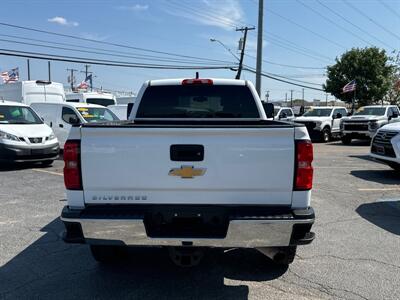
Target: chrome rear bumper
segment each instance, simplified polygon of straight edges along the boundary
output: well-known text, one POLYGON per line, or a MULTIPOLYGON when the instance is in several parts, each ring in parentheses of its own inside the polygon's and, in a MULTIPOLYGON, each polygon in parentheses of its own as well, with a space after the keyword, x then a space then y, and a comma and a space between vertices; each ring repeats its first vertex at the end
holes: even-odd
POLYGON ((310 231, 311 227, 314 222, 314 213, 311 207, 306 213, 299 216, 294 213, 282 215, 276 215, 251 217, 236 219, 230 219, 225 237, 192 237, 188 236, 182 237, 149 237, 145 222, 143 218, 139 216, 128 218, 119 218, 115 215, 106 218, 102 217, 84 216, 76 217, 72 214, 68 212, 68 208, 64 208, 61 220, 64 222, 66 229, 64 236, 65 241, 71 243, 78 243, 119 245, 164 246, 183 246, 188 245, 192 246, 223 247, 243 247, 248 248, 285 246, 311 243, 315 235, 310 231))

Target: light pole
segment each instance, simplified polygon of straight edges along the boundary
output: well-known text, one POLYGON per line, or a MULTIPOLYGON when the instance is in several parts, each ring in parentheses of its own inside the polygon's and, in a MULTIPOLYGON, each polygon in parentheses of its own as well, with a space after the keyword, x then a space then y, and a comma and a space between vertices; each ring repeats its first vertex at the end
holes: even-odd
POLYGON ((218 43, 228 51, 235 59, 239 61, 240 60, 238 56, 237 56, 232 52, 230 48, 229 48, 223 43, 219 40, 214 38, 210 38, 211 43, 212 42, 216 42, 218 43))
POLYGON ((268 103, 269 97, 269 91, 270 90, 266 91, 266 96, 265 94, 266 100, 267 104, 268 103))

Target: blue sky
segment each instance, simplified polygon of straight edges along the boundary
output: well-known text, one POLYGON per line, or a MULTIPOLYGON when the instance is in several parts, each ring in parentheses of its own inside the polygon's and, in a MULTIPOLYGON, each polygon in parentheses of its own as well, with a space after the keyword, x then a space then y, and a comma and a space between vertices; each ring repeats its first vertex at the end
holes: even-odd
MULTIPOLYGON (((111 43, 116 43, 153 50, 235 63, 235 58, 219 44, 210 42, 210 38, 218 39, 237 55, 237 43, 242 34, 235 31, 235 26, 257 25, 258 0, 171 0, 109 1, 103 0, 79 1, 3 0, 0 12, 0 22, 44 30, 111 43)), ((305 82, 306 85, 316 87, 325 81, 324 68, 333 63, 335 58, 352 47, 378 46, 390 52, 400 48, 400 1, 380 0, 373 1, 349 0, 328 1, 324 0, 265 0, 263 58, 263 71, 305 82)), ((120 51, 126 56, 152 55, 181 61, 181 57, 168 56, 107 45, 0 26, 0 48, 109 60, 149 63, 178 64, 177 62, 164 62, 79 52, 94 50, 87 47, 97 48, 107 51, 120 51), (9 41, 25 42, 51 46, 61 46, 55 43, 72 44, 68 47, 81 51, 71 51, 14 43, 9 41), (26 38, 46 41, 48 43, 26 40, 26 38)), ((193 77, 196 71, 157 70, 109 67, 92 65, 91 70, 98 77, 94 78, 94 85, 117 90, 138 91, 144 80, 151 79, 177 77, 193 77)), ((262 85, 262 94, 269 90, 270 100, 282 100, 293 89, 293 98, 301 98, 301 87, 294 86, 263 78, 262 85)), ((67 83, 67 68, 83 70, 82 64, 58 62, 52 62, 52 80, 67 83)), ((0 71, 19 66, 22 79, 26 79, 26 59, 0 56, 0 71)), ((245 64, 255 68, 256 42, 257 29, 249 32, 245 64)), ((47 61, 31 60, 31 78, 38 79, 47 79, 47 61)), ((229 70, 201 70, 200 77, 234 77, 235 73, 229 70)), ((325 99, 325 93, 306 89, 305 99, 325 99)), ((245 71, 241 77, 255 82, 254 75, 245 71)), ((80 72, 77 76, 78 83, 85 77, 80 72)))

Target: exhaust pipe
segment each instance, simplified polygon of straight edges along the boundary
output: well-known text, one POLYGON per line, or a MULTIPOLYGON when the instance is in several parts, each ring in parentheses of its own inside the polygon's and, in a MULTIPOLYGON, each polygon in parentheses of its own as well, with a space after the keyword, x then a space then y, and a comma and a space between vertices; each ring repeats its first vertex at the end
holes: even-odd
POLYGON ((286 264, 284 265, 290 264, 293 260, 296 252, 294 246, 292 250, 291 248, 293 247, 260 247, 262 248, 256 248, 257 250, 263 254, 271 259, 274 263, 281 264, 286 264))

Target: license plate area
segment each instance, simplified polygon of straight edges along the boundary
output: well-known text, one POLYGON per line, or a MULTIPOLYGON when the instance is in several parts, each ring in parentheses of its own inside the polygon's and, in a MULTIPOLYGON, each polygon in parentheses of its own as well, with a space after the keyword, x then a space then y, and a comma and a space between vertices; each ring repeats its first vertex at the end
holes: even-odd
POLYGON ((155 210, 146 214, 144 218, 144 223, 146 231, 148 237, 155 238, 225 238, 226 236, 229 224, 229 220, 227 212, 223 209, 191 208, 182 208, 178 210, 165 208, 159 211, 155 210))

